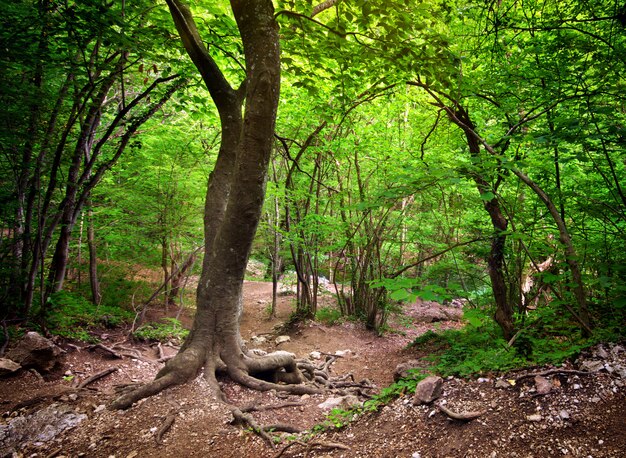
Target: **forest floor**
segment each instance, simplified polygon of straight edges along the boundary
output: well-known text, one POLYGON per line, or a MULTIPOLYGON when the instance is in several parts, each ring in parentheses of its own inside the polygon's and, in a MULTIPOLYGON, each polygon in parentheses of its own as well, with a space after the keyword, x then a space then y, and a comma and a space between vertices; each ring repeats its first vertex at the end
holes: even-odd
MULTIPOLYGON (((551 392, 542 396, 536 392, 532 377, 519 377, 553 368, 535 368, 517 373, 471 380, 449 378, 444 381, 442 399, 446 406, 458 412, 482 411, 480 418, 465 422, 453 420, 431 405, 414 405, 411 394, 402 395, 377 412, 363 413, 346 427, 311 434, 290 435, 272 448, 252 432, 231 424, 231 412, 211 397, 202 378, 144 400, 124 412, 107 410, 115 385, 151 380, 162 366, 156 348, 146 343, 124 342, 123 348, 139 357, 116 358, 99 348, 88 350, 86 344, 62 345, 67 351, 55 372, 44 377, 29 371, 0 380, 0 456, 31 457, 111 457, 122 458, 149 457, 400 457, 415 458, 438 457, 626 457, 626 379, 613 368, 626 368, 626 348, 613 344, 595 347, 565 369, 601 368, 592 374, 557 373, 546 377, 551 381, 551 392), (108 368, 117 370, 79 390, 75 384, 108 368), (519 378, 515 386, 505 381, 519 378), (60 426, 57 432, 52 417, 60 426)), ((393 331, 379 337, 363 328, 360 323, 346 322, 331 326, 309 321, 288 333, 291 340, 277 347, 306 358, 313 351, 330 354, 344 352, 331 367, 334 375, 351 373, 356 381, 367 379, 381 389, 393 382, 394 370, 399 363, 424 356, 428 351, 405 348, 414 338, 428 330, 462 326, 452 309, 447 312, 451 319, 430 323, 422 315, 428 304, 416 304, 391 321, 393 331)), ((224 380, 221 384, 229 400, 238 405, 274 405, 289 401, 300 405, 253 413, 259 424, 287 423, 306 430, 327 420, 319 405, 333 395, 282 396, 276 392, 258 393, 224 380)), ((245 302, 241 329, 243 338, 249 342, 254 335, 267 337, 267 343, 253 346, 269 351, 276 349, 274 327, 286 321, 292 311, 293 296, 280 297, 276 318, 268 320, 267 308, 271 300, 271 283, 246 282, 244 289, 245 302)), ((103 344, 109 347, 126 339, 121 330, 100 334, 103 344)), ((164 345, 165 352, 173 354, 174 350, 164 345)), ((189 324, 190 316, 183 316, 183 322, 189 324)))

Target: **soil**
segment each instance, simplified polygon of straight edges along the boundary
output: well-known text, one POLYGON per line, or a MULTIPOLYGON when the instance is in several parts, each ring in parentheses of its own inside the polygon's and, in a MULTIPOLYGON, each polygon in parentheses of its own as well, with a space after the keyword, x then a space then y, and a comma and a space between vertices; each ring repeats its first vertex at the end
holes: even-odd
MULTIPOLYGON (((127 342, 125 334, 120 330, 99 333, 105 346, 123 343, 120 352, 131 356, 116 358, 101 348, 88 349, 86 344, 61 342, 66 352, 55 372, 43 376, 28 370, 0 380, 0 456, 31 457, 109 457, 124 458, 147 457, 386 457, 625 457, 626 453, 626 351, 622 345, 610 344, 596 347, 557 373, 547 374, 551 392, 543 394, 531 376, 512 381, 529 373, 555 369, 547 367, 496 377, 467 380, 452 378, 444 380, 440 403, 454 412, 481 411, 479 418, 469 421, 452 420, 433 404, 414 404, 411 392, 399 397, 376 412, 362 413, 345 427, 309 430, 318 424, 328 421, 319 404, 336 395, 286 396, 274 392, 256 393, 224 379, 220 383, 229 400, 238 405, 277 405, 289 402, 299 405, 253 413, 258 424, 290 424, 306 431, 300 434, 284 434, 273 448, 255 434, 232 423, 231 411, 212 398, 202 378, 141 401, 127 411, 112 411, 105 408, 114 396, 114 386, 151 380, 160 368, 156 346, 140 342, 127 342), (76 420, 63 431, 50 433, 52 427, 32 420, 48 412, 76 420), (110 367, 118 370, 78 390, 77 384, 110 367), (26 426, 18 432, 16 418, 26 426), (567 372, 582 369, 593 374, 567 372)), ((347 322, 331 326, 311 321, 289 331, 290 341, 275 345, 275 327, 286 321, 292 312, 293 295, 280 296, 276 317, 269 319, 267 311, 271 298, 271 283, 246 282, 241 332, 249 346, 267 351, 285 350, 306 358, 313 351, 330 354, 344 352, 332 366, 333 375, 350 374, 358 381, 366 379, 380 389, 392 383, 397 364, 423 356, 426 351, 405 348, 410 341, 428 330, 461 326, 458 309, 419 302, 408 308, 403 316, 391 319, 391 331, 380 338, 357 323, 347 322), (262 336, 267 342, 252 346, 262 336)), ((164 311, 154 310, 149 318, 167 315, 164 311)), ((174 354, 176 349, 164 344, 166 354, 174 354)), ((188 311, 182 317, 183 323, 190 324, 188 311)), ((322 299, 331 304, 331 295, 322 299)))

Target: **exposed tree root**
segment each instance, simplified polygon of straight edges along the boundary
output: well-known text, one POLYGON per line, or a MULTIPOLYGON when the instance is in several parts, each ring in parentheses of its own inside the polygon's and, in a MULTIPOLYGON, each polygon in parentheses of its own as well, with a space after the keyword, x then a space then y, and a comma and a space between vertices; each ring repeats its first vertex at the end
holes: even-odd
POLYGON ((305 404, 298 402, 285 402, 285 403, 270 405, 262 406, 258 406, 254 403, 244 407, 239 408, 241 411, 247 413, 254 412, 258 412, 270 410, 274 410, 289 407, 299 407, 305 404))
POLYGON ((112 367, 91 376, 83 381, 78 385, 78 389, 80 389, 84 388, 88 385, 110 374, 117 371, 119 369, 116 367, 112 367))
POLYGON ((279 458, 290 448, 296 445, 298 445, 305 448, 305 458, 307 458, 312 450, 317 447, 322 448, 348 450, 351 448, 343 444, 315 440, 307 443, 300 441, 295 441, 291 442, 283 447, 273 458, 279 458))
POLYGON ((247 425, 257 434, 266 441, 266 442, 271 448, 275 448, 275 445, 271 437, 265 429, 257 423, 255 419, 250 415, 241 411, 241 410, 235 407, 231 407, 231 412, 236 422, 242 425, 247 425))
POLYGON ((177 413, 169 413, 163 423, 155 433, 155 442, 159 445, 163 445, 162 439, 163 435, 167 433, 174 423, 177 413))
POLYGON ((440 404, 437 404, 436 407, 442 412, 452 419, 462 421, 470 421, 484 415, 486 411, 462 412, 455 412, 448 409, 440 404))
POLYGON ((595 372, 581 371, 577 370, 557 369, 552 369, 548 370, 534 373, 525 374, 520 376, 515 379, 515 382, 518 382, 527 378, 533 378, 537 376, 544 376, 558 374, 581 375, 590 375, 595 372))
MULTIPOLYGON (((290 401, 279 404, 260 406, 253 404, 242 407, 235 406, 227 400, 217 380, 217 373, 226 375, 235 382, 256 391, 265 391, 274 390, 292 395, 317 394, 325 391, 339 392, 343 394, 353 393, 368 397, 363 391, 375 388, 368 380, 356 382, 351 373, 340 377, 330 377, 330 366, 337 360, 336 356, 328 355, 324 361, 317 365, 305 360, 296 360, 291 353, 279 351, 263 356, 258 356, 251 353, 242 353, 238 356, 230 353, 224 355, 229 358, 223 360, 214 354, 207 355, 206 351, 197 347, 187 346, 165 364, 154 380, 143 385, 129 385, 121 387, 121 395, 111 403, 110 407, 114 409, 126 409, 139 400, 156 394, 172 386, 184 383, 198 375, 200 370, 204 365, 204 377, 209 386, 209 390, 230 409, 235 422, 249 428, 258 435, 271 447, 275 447, 271 432, 299 433, 301 428, 280 423, 268 425, 260 425, 250 413, 290 407, 300 407, 303 403, 290 401)), ((170 412, 155 435, 156 442, 162 445, 162 437, 173 426, 178 410, 170 412)), ((342 444, 333 444, 316 441, 305 444, 307 455, 313 447, 343 448, 342 444)))

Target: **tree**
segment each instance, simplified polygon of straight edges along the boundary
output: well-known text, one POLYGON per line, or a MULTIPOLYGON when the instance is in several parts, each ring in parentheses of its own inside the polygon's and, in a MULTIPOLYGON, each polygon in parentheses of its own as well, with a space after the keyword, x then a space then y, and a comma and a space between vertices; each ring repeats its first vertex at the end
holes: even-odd
POLYGON ((143 72, 143 60, 155 58, 148 52, 156 47, 161 29, 151 27, 150 9, 138 2, 127 8, 124 4, 109 5, 99 1, 56 5, 49 1, 23 1, 1 6, 7 22, 0 36, 2 48, 11 50, 2 56, 2 103, 9 108, 2 116, 3 136, 1 160, 3 197, 7 202, 0 215, 2 227, 11 232, 0 253, 4 265, 10 266, 8 275, 0 276, 5 296, 1 303, 8 308, 3 315, 23 321, 30 317, 32 305, 39 305, 39 316, 45 315, 49 295, 62 289, 68 266, 70 241, 74 227, 90 194, 126 150, 137 146, 135 138, 143 124, 158 112, 185 80, 178 75, 162 75, 153 63, 154 75, 136 75, 143 72), (50 260, 47 255, 52 246, 55 250, 50 260), (38 280, 41 294, 35 297, 38 280), (18 46, 13 42, 19 36, 18 46))
POLYGON ((221 397, 215 370, 224 369, 233 380, 257 390, 277 389, 300 393, 316 392, 313 388, 299 384, 303 378, 292 356, 281 351, 262 357, 247 353, 242 345, 239 329, 244 273, 262 208, 279 96, 280 76, 279 41, 273 6, 271 0, 231 0, 231 7, 241 39, 245 61, 245 75, 239 87, 233 88, 202 41, 189 8, 179 0, 167 0, 175 24, 187 52, 199 71, 219 114, 221 125, 221 143, 215 167, 209 179, 205 208, 205 254, 197 295, 197 310, 191 331, 180 351, 157 375, 154 381, 123 395, 113 402, 114 408, 126 408, 139 399, 152 395, 172 385, 182 383, 192 378, 204 367, 204 375, 217 395, 221 397), (291 382, 295 385, 278 385, 277 381, 291 382))

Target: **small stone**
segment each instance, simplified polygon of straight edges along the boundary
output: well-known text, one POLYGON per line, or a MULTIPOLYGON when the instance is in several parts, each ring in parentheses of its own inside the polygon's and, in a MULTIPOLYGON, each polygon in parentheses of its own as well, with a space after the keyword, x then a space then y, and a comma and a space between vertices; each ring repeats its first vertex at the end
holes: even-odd
POLYGON ((568 411, 566 410, 561 410, 559 413, 559 417, 563 420, 568 420, 570 417, 570 415, 568 411))
POLYGON ((416 388, 414 398, 413 400, 414 404, 429 404, 441 396, 443 381, 442 377, 434 376, 429 376, 419 382, 416 388))
POLYGON ((543 395, 547 394, 551 391, 553 387, 551 382, 547 379, 544 377, 540 376, 536 376, 534 379, 536 388, 536 392, 541 395, 543 395))
POLYGON ((101 404, 94 408, 94 413, 98 413, 105 410, 106 406, 103 404, 101 404))
POLYGON ((581 389, 581 385, 579 384, 574 384, 573 387, 573 389, 577 390, 581 389))
POLYGON ((65 371, 64 375, 67 376, 71 376, 73 375, 71 370, 66 370, 68 371, 65 371))
POLYGON ((537 422, 542 421, 543 417, 539 414, 533 414, 526 417, 528 421, 537 422))
POLYGON ((259 345, 263 344, 267 342, 267 338, 263 336, 259 336, 253 335, 250 340, 252 345, 259 345))
POLYGON ((321 352, 317 351, 314 351, 309 354, 309 358, 312 359, 317 360, 321 359, 321 352))
POLYGON ((290 337, 285 335, 281 335, 283 336, 279 336, 275 339, 275 343, 277 346, 283 343, 292 341, 291 340, 290 337))
POLYGON ((602 398, 595 396, 590 399, 590 402, 594 403, 598 403, 602 400, 600 399, 602 398))
POLYGON ((339 350, 335 352, 335 355, 341 357, 347 357, 351 355, 352 353, 352 351, 348 349, 346 350, 339 350))
POLYGON ((496 381, 495 386, 497 388, 503 389, 508 388, 511 386, 507 381, 503 379, 500 379, 496 381))
POLYGON ((411 458, 421 458, 421 454, 418 452, 414 452, 411 456, 411 458))
POLYGON ((0 358, 0 376, 10 374, 15 372, 19 370, 22 366, 19 364, 9 359, 5 358, 0 358))
POLYGON ((308 394, 305 394, 300 397, 301 401, 306 401, 310 399, 312 397, 308 394))
POLYGON ((607 359, 609 356, 608 352, 601 346, 599 346, 596 352, 597 356, 603 359, 607 359))
POLYGON ((419 370, 423 364, 418 360, 410 360, 405 362, 404 362, 397 365, 394 371, 394 381, 398 381, 405 378, 411 378, 412 374, 412 371, 419 370))
POLYGON ((591 360, 586 360, 582 362, 581 366, 580 366, 582 370, 590 372, 596 372, 603 369, 605 364, 601 361, 591 360))
POLYGON ((477 379, 478 384, 479 383, 487 383, 491 381, 491 379, 487 378, 481 378, 483 377, 477 379))

